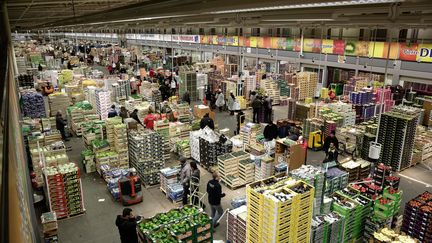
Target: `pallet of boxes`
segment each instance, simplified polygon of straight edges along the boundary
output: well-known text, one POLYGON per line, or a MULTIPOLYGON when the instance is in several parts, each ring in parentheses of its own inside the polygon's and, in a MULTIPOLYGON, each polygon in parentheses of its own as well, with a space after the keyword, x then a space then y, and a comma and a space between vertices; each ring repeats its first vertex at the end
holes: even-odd
POLYGON ((58 236, 57 229, 58 231, 57 217, 55 212, 46 212, 41 215, 41 219, 42 229, 44 237, 44 242, 47 243, 57 243, 58 241, 58 236))

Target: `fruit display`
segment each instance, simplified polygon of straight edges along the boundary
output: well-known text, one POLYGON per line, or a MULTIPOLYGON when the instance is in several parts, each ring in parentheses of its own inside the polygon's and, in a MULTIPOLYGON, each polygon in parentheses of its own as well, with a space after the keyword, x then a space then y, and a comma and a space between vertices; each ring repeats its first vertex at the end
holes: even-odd
POLYGON ((401 231, 414 238, 419 240, 421 242, 431 242, 432 240, 431 232, 432 226, 432 193, 426 191, 415 198, 409 201, 405 206, 401 231))
POLYGON ((179 209, 173 209, 165 213, 161 213, 157 214, 151 218, 142 220, 142 222, 138 224, 139 234, 142 238, 151 240, 160 239, 161 235, 170 240, 172 236, 176 241, 174 242, 197 242, 197 238, 201 237, 208 233, 212 236, 213 228, 212 230, 211 219, 207 214, 203 213, 197 208, 193 206, 185 206, 179 209))

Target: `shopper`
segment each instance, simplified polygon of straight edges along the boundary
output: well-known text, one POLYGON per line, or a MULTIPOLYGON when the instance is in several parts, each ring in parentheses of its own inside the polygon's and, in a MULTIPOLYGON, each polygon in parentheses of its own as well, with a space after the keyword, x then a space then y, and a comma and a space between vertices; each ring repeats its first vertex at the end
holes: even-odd
POLYGON ((272 141, 272 140, 277 138, 278 134, 278 126, 271 121, 270 122, 264 129, 264 138, 268 141, 272 141))
POLYGON ((188 103, 190 106, 191 101, 189 92, 187 91, 183 94, 182 101, 188 103))
POLYGON ((261 111, 263 104, 260 96, 258 96, 253 100, 252 104, 253 112, 253 123, 259 123, 259 112, 261 111))
POLYGON ((225 104, 225 99, 223 94, 219 88, 217 95, 216 96, 216 105, 219 109, 220 112, 222 112, 223 107, 225 104))
POLYGON ((138 109, 134 109, 134 110, 130 115, 130 117, 134 119, 136 121, 141 125, 144 126, 142 122, 140 120, 138 116, 138 109))
POLYGON ((122 119, 122 121, 123 123, 125 119, 129 117, 128 114, 128 112, 125 106, 122 106, 120 109, 120 114, 119 114, 122 119))
POLYGON ((193 205, 198 206, 202 206, 200 205, 199 204, 199 196, 198 194, 199 190, 200 178, 200 170, 199 170, 195 161, 191 161, 190 163, 191 173, 190 193, 193 193, 192 202, 193 205))
POLYGON ((272 119, 272 99, 267 95, 266 95, 263 103, 264 113, 264 122, 269 123, 272 119))
POLYGON ((329 135, 325 139, 323 147, 323 150, 326 154, 327 155, 330 148, 330 144, 334 143, 333 144, 337 150, 339 149, 339 145, 338 140, 335 135, 335 131, 333 130, 332 130, 329 135))
POLYGON ((170 85, 171 91, 171 96, 176 96, 177 86, 177 79, 176 74, 174 71, 171 75, 170 85))
POLYGON ((148 114, 145 116, 144 121, 145 127, 148 129, 152 129, 153 131, 154 125, 154 121, 156 120, 156 116, 153 115, 153 112, 151 108, 148 110, 148 114))
POLYGON ((218 173, 217 172, 213 172, 212 177, 213 179, 209 181, 207 185, 208 201, 211 207, 211 214, 213 226, 215 228, 219 225, 218 221, 220 217, 221 217, 223 213, 223 209, 221 205, 221 197, 225 197, 225 193, 222 193, 222 188, 219 182, 220 181, 220 177, 218 173))
POLYGON ((211 109, 211 105, 212 93, 210 87, 211 86, 208 86, 205 94, 205 100, 204 104, 210 106, 211 109))
POLYGON ((338 151, 333 143, 330 143, 329 148, 326 154, 326 156, 323 162, 323 163, 332 162, 338 162, 338 151))
POLYGON ((115 223, 118 228, 120 236, 121 242, 122 243, 138 243, 138 239, 136 230, 137 226, 137 221, 136 217, 132 214, 132 209, 128 208, 124 208, 123 211, 122 215, 117 215, 117 219, 116 219, 115 223))
POLYGON ((108 112, 108 118, 110 118, 114 117, 118 115, 116 109, 115 110, 115 105, 112 105, 108 112))
POLYGON ((252 104, 255 99, 257 96, 257 95, 256 91, 251 91, 250 94, 250 103, 252 104))
POLYGON ((206 113, 202 119, 201 118, 200 124, 200 128, 203 129, 207 126, 208 127, 213 130, 214 130, 214 123, 213 119, 209 117, 209 113, 206 113))
POLYGON ((62 139, 65 141, 69 141, 69 140, 66 136, 65 130, 65 126, 67 125, 66 121, 63 119, 61 111, 58 111, 56 114, 56 126, 57 130, 59 130, 61 134, 62 139))
POLYGON ((230 115, 234 115, 235 107, 234 108, 236 100, 236 99, 233 93, 231 92, 230 91, 230 96, 228 97, 228 101, 227 103, 228 109, 230 113, 230 115))
POLYGON ((183 188, 183 197, 182 201, 183 205, 187 205, 188 203, 188 197, 190 193, 189 189, 190 185, 190 181, 191 175, 192 174, 190 164, 188 163, 186 158, 182 157, 183 158, 180 158, 181 171, 180 172, 180 180, 182 184, 183 188))

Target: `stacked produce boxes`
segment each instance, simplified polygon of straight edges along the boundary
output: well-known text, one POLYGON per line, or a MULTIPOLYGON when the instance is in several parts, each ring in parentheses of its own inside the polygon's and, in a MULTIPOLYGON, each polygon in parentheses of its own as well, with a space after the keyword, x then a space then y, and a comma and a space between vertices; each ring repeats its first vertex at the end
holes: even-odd
POLYGON ((131 130, 128 135, 129 149, 129 155, 131 164, 137 171, 140 178, 146 186, 154 185, 159 183, 159 171, 164 167, 165 161, 163 157, 163 138, 157 133, 151 130, 146 130, 141 131, 137 131, 131 130))
POLYGON ((184 207, 179 209, 173 209, 165 213, 160 213, 150 218, 141 220, 143 221, 137 226, 138 228, 138 235, 142 242, 167 242, 171 243, 178 242, 189 242, 193 243, 198 242, 213 242, 213 228, 211 222, 211 218, 206 214, 201 212, 195 207, 184 207))
POLYGON ((247 207, 244 205, 228 212, 227 221, 227 240, 228 240, 233 243, 246 243, 246 231, 247 211, 247 207))
POLYGON ((315 97, 315 93, 317 85, 318 80, 318 76, 317 73, 311 72, 301 72, 296 74, 299 90, 299 95, 298 99, 300 100, 304 100, 307 98, 315 97))
POLYGON ((255 181, 255 163, 253 160, 249 159, 243 159, 239 161, 239 175, 240 183, 245 185, 251 183, 255 181))
POLYGON ((55 116, 58 111, 61 111, 64 117, 64 115, 66 115, 67 108, 68 108, 70 104, 70 100, 66 93, 58 92, 59 93, 55 93, 51 94, 48 96, 50 109, 50 116, 55 116))
POLYGON ((246 150, 250 150, 250 148, 249 146, 252 140, 256 138, 252 137, 252 133, 260 131, 261 128, 259 124, 252 123, 248 122, 250 123, 246 123, 240 130, 240 134, 243 140, 243 144, 246 150))
POLYGON ((386 165, 391 166, 394 171, 401 171, 411 166, 412 154, 414 146, 414 140, 416 132, 416 128, 421 110, 417 108, 401 106, 396 106, 389 112, 382 114, 379 128, 378 141, 383 146, 381 150, 380 161, 386 165))
POLYGON ((336 242, 349 242, 357 240, 356 236, 357 234, 357 212, 358 203, 343 194, 335 193, 333 197, 334 201, 332 205, 332 211, 337 213, 341 215, 345 218, 343 233, 343 237, 336 242))
POLYGON ((159 120, 154 122, 154 130, 159 134, 160 134, 163 140, 163 149, 164 153, 163 156, 165 160, 169 160, 170 156, 170 151, 169 142, 170 134, 169 129, 170 129, 168 120, 159 120))
POLYGON ((63 218, 82 213, 85 211, 83 202, 82 191, 79 168, 73 163, 68 163, 70 164, 61 165, 57 167, 44 167, 45 183, 47 190, 50 211, 55 211, 58 219, 63 218))
POLYGON ((412 237, 421 241, 422 242, 431 242, 432 240, 431 232, 432 224, 431 203, 432 205, 432 193, 426 191, 408 202, 405 207, 402 227, 401 231, 412 237))
POLYGON ((117 124, 115 125, 114 126, 114 144, 113 149, 118 155, 118 165, 115 167, 121 168, 125 168, 125 169, 129 168, 129 161, 128 144, 127 131, 126 124, 117 124))
POLYGON ((311 223, 313 206, 314 188, 303 182, 289 178, 279 177, 270 177, 270 178, 247 185, 247 199, 248 203, 247 210, 247 242, 310 242, 310 237, 311 223))
POLYGON ((175 167, 170 167, 164 168, 160 170, 160 189, 162 192, 167 193, 167 189, 168 185, 178 182, 178 177, 180 170, 181 169, 177 166, 175 167))
POLYGON ((273 175, 275 163, 273 158, 269 156, 264 156, 264 157, 260 159, 258 158, 256 159, 255 166, 255 181, 261 180, 270 176, 273 175))
POLYGON ((290 172, 291 176, 296 179, 305 181, 307 183, 314 186, 315 190, 315 194, 313 214, 317 215, 321 213, 321 207, 323 202, 325 182, 326 177, 324 171, 320 168, 309 165, 302 165, 301 167, 290 172))
POLYGON ((340 190, 344 188, 348 185, 348 180, 349 174, 346 172, 334 167, 327 170, 326 175, 326 180, 325 193, 326 195, 330 195, 334 192, 338 190, 340 190))

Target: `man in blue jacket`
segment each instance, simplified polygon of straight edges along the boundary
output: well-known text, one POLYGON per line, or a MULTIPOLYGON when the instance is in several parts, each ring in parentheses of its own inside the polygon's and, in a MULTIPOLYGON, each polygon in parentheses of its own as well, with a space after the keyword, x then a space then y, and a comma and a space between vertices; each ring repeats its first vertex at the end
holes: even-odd
POLYGON ((215 229, 219 224, 217 223, 219 219, 223 214, 223 209, 221 205, 221 197, 225 197, 225 193, 222 193, 222 188, 219 182, 220 181, 220 177, 217 172, 213 172, 213 179, 208 182, 207 186, 208 200, 211 207, 211 214, 213 226, 215 229))

